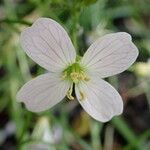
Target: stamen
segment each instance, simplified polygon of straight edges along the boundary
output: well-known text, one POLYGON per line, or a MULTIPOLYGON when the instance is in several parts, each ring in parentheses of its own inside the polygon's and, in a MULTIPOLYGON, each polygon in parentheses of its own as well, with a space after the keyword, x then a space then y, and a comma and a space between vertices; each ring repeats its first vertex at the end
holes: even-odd
POLYGON ((83 80, 88 81, 91 79, 89 77, 85 76, 85 79, 83 80))
POLYGON ((85 95, 82 91, 79 91, 80 95, 80 100, 82 100, 80 101, 85 100, 86 96, 85 95))
POLYGON ((89 81, 90 79, 86 74, 86 73, 82 67, 81 67, 79 63, 75 63, 69 66, 62 72, 61 79, 64 80, 69 80, 76 84, 77 84, 81 81, 89 81))
POLYGON ((79 75, 80 80, 84 81, 83 80, 85 79, 85 75, 82 71, 79 75))
POLYGON ((83 71, 79 74, 79 76, 80 80, 85 81, 89 81, 91 79, 87 76, 86 75, 83 71))
POLYGON ((85 75, 81 73, 77 72, 74 72, 70 74, 70 77, 74 83, 77 83, 84 80, 85 79, 85 75))
POLYGON ((73 86, 71 86, 69 90, 67 92, 66 96, 67 96, 69 100, 74 100, 74 97, 72 96, 73 86))
POLYGON ((79 73, 75 72, 73 72, 70 74, 70 78, 74 81, 78 81, 79 73))

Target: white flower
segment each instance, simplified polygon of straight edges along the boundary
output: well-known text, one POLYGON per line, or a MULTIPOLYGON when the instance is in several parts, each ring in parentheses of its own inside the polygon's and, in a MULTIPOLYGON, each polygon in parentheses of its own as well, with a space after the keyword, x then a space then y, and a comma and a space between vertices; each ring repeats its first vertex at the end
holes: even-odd
POLYGON ((28 55, 30 57, 37 63, 49 71, 49 72, 34 79, 26 83, 20 90, 17 95, 17 99, 22 102, 24 102, 28 110, 35 112, 45 111, 61 101, 66 95, 70 100, 75 99, 72 95, 73 85, 75 86, 75 90, 76 96, 79 102, 85 110, 90 115, 97 120, 105 122, 111 119, 114 115, 118 115, 122 113, 123 109, 123 103, 120 95, 110 84, 100 78, 108 77, 120 73, 127 69, 136 59, 138 55, 138 51, 136 47, 131 40, 131 36, 127 33, 123 32, 108 34, 100 38, 93 43, 88 49, 82 58, 78 57, 70 39, 68 35, 64 29, 58 23, 51 19, 45 18, 39 18, 32 26, 26 29, 22 32, 20 41, 23 48, 28 55))

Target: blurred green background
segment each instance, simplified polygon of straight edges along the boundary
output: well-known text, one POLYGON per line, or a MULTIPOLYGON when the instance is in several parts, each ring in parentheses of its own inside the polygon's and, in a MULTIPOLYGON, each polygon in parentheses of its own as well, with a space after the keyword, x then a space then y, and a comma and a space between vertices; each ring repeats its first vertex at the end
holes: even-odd
POLYGON ((150 68, 150 0, 1 0, 0 3, 0 150, 150 150, 150 68), (31 113, 21 104, 16 102, 16 93, 21 86, 32 78, 46 71, 36 64, 25 54, 20 46, 19 40, 20 32, 25 28, 31 25, 35 20, 42 16, 52 18, 61 24, 68 32, 78 52, 83 55, 89 45, 99 37, 110 32, 124 31, 129 33, 133 36, 133 41, 139 49, 139 56, 135 64, 126 71, 116 76, 107 79, 111 84, 117 88, 124 100, 124 112, 121 116, 113 118, 110 122, 104 124, 96 121, 86 114, 78 104, 76 100, 72 101, 65 100, 46 112, 40 113, 31 113))

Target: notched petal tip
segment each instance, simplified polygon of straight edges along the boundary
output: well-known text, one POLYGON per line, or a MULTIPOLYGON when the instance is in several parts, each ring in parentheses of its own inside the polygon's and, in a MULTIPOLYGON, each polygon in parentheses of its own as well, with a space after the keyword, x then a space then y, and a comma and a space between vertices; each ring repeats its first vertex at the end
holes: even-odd
POLYGON ((79 102, 87 113, 96 120, 100 121, 101 122, 107 122, 112 119, 112 117, 120 115, 123 111, 123 103, 122 99, 120 95, 116 90, 115 88, 105 81, 99 78, 100 77, 93 76, 90 81, 86 84, 83 83, 79 86, 75 86, 75 90, 77 98, 79 101, 79 102), (82 92, 86 93, 86 100, 85 98, 82 102, 80 99, 80 91, 84 91, 82 92))
POLYGON ((46 73, 48 74, 41 75, 29 81, 25 84, 22 87, 19 91, 16 96, 18 102, 23 102, 28 110, 34 112, 41 112, 49 109, 58 103, 65 97, 66 93, 70 86, 70 83, 68 83, 61 81, 55 73, 46 73))
MULTIPOLYGON (((112 114, 110 116, 107 117, 105 117, 105 119, 102 120, 98 120, 99 121, 103 122, 104 124, 105 122, 109 122, 113 117, 121 115, 123 113, 123 104, 119 111, 112 114)), ((96 120, 97 120, 97 119, 96 120)))
POLYGON ((36 113, 45 111, 49 109, 50 108, 45 109, 44 107, 39 109, 36 105, 32 104, 32 102, 30 102, 23 98, 25 97, 22 95, 24 95, 21 90, 17 93, 16 98, 17 102, 23 103, 26 109, 31 112, 36 113))
POLYGON ((44 109, 46 108, 42 108, 40 109, 33 105, 26 103, 28 102, 23 102, 23 104, 24 104, 26 109, 31 112, 36 113, 38 113, 43 112, 48 110, 49 108, 44 109))
POLYGON ((116 34, 120 34, 120 37, 126 37, 126 39, 131 40, 132 40, 132 38, 130 34, 126 32, 116 32, 118 33, 114 33, 114 36, 116 34))
MULTIPOLYGON (((93 114, 91 115, 90 113, 90 116, 96 120, 101 122, 104 123, 109 122, 113 117, 121 115, 123 112, 123 102, 121 107, 121 104, 119 110, 112 112, 106 116, 107 115, 102 115, 104 116, 100 118, 100 117, 93 114)), ((86 111, 86 110, 85 109, 85 111, 86 111)))
POLYGON ((35 112, 41 112, 37 110, 33 107, 29 105, 31 104, 27 104, 29 103, 25 100, 24 101, 24 97, 21 89, 23 88, 21 88, 16 95, 16 98, 17 102, 23 103, 27 109, 28 111, 35 112))
POLYGON ((136 60, 139 54, 139 50, 138 49, 132 41, 132 37, 129 33, 125 32, 118 32, 118 34, 122 34, 122 36, 127 38, 128 45, 129 43, 131 46, 131 50, 134 51, 134 56, 135 60, 134 61, 136 60))
POLYGON ((70 39, 67 33, 61 25, 55 21, 49 18, 39 18, 29 27, 25 29, 21 32, 20 40, 21 46, 30 58, 42 67, 48 70, 53 72, 57 72, 61 70, 70 63, 71 63, 75 62, 76 54, 76 52, 70 39))
POLYGON ((137 48, 132 41, 131 35, 125 32, 117 32, 119 33, 114 33, 108 34, 95 41, 89 48, 84 55, 81 61, 83 65, 87 67, 89 72, 90 72, 94 74, 98 73, 101 78, 105 78, 122 72, 129 68, 136 60, 138 56, 139 53, 137 48))
POLYGON ((17 93, 16 98, 17 102, 23 103, 26 109, 29 111, 34 113, 43 112, 49 109, 50 107, 51 106, 47 107, 40 107, 40 105, 38 105, 35 103, 34 102, 36 99, 33 98, 33 103, 32 100, 28 101, 30 100, 26 100, 28 99, 24 97, 25 95, 24 96, 25 92, 24 94, 21 90, 17 93))

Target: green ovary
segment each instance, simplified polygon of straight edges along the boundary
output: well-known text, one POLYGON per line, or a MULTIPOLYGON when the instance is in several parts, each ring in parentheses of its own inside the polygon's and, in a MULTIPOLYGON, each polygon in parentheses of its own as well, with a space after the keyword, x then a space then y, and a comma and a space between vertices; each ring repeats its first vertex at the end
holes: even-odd
POLYGON ((83 67, 81 67, 79 63, 73 63, 73 64, 67 67, 63 72, 61 78, 64 80, 69 80, 76 84, 80 82, 81 81, 89 81, 89 77, 86 75, 85 70, 83 67))

